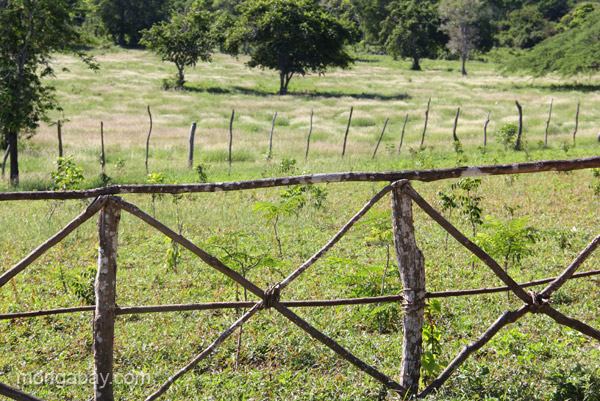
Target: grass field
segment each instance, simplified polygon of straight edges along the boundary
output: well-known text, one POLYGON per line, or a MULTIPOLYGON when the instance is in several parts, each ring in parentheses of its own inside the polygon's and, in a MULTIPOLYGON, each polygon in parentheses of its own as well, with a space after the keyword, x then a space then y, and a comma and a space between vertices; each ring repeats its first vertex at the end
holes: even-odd
MULTIPOLYGON (((175 70, 144 51, 97 51, 100 73, 85 70, 74 57, 56 56, 61 69, 54 82, 64 111, 51 117, 69 120, 62 125, 65 150, 84 171, 83 187, 99 186, 99 122, 104 121, 108 161, 107 174, 114 183, 146 182, 144 159, 148 120, 146 108, 150 104, 153 120, 149 165, 152 173, 162 172, 167 182, 195 182, 198 175, 187 167, 187 138, 191 121, 198 121, 195 162, 207 164, 208 182, 334 171, 377 171, 590 156, 598 154, 599 76, 570 81, 551 78, 501 77, 493 64, 469 62, 469 78, 460 77, 458 61, 425 61, 423 73, 408 72, 408 63, 374 55, 361 56, 354 69, 292 79, 289 96, 276 96, 277 78, 272 72, 246 69, 240 61, 221 55, 187 73, 189 92, 160 91, 161 80, 175 70), (517 122, 515 99, 524 106, 526 151, 504 150, 494 133, 506 122, 517 122), (452 129, 457 106, 462 108, 457 132, 465 151, 459 155, 452 148, 452 129), (232 168, 226 163, 231 110, 235 109, 232 168), (265 160, 273 112, 278 111, 272 160, 265 160), (345 159, 340 156, 350 106, 355 107, 345 159), (554 103, 548 149, 541 147, 550 100, 554 103), (432 102, 424 150, 419 149, 428 97, 432 102), (315 114, 309 161, 304 157, 311 108, 315 114), (487 150, 481 150, 483 125, 488 110, 492 111, 487 150), (376 159, 370 157, 387 117, 390 121, 376 159), (582 103, 576 145, 571 142, 577 102, 582 103), (405 114, 410 114, 402 151, 396 154, 405 114)), ((261 288, 281 280, 318 249, 384 185, 371 183, 317 185, 327 193, 311 192, 304 207, 279 219, 277 228, 283 249, 280 257, 273 229, 254 208, 259 201, 280 204, 290 193, 282 189, 159 197, 127 195, 123 198, 160 219, 240 271, 240 264, 227 256, 231 253, 247 267, 260 262, 247 276, 261 288)), ((235 339, 228 340, 213 356, 171 388, 165 400, 394 400, 393 394, 299 330, 274 311, 264 311, 246 324, 237 364, 235 339)), ((599 344, 540 315, 530 315, 505 329, 461 368, 432 400, 531 400, 598 399, 600 379, 599 344)), ((508 264, 508 272, 519 282, 558 275, 598 232, 599 178, 589 171, 484 178, 477 191, 483 216, 494 216, 504 223, 521 217, 536 230, 536 241, 520 261, 508 264)), ((39 380, 38 371, 58 380, 74 372, 92 374, 90 313, 0 322, 0 379, 45 399, 78 400, 92 397, 91 385, 39 380)), ((117 318, 115 369, 123 380, 116 383, 117 399, 136 400, 146 397, 240 316, 238 311, 134 315, 117 318)), ((170 245, 164 236, 125 213, 119 233, 118 306, 235 300, 244 296, 234 284, 183 250, 176 267, 168 259, 170 245)), ((89 304, 97 253, 96 222, 90 221, 0 290, 0 313, 89 304)), ((389 197, 382 200, 336 248, 287 289, 281 299, 324 299, 379 295, 386 262, 386 243, 370 238, 391 224, 389 197)), ((401 355, 401 306, 393 305, 380 309, 373 306, 297 309, 299 315, 393 378, 397 378, 401 355)), ((1 203, 0 208, 0 266, 5 270, 79 214, 87 201, 1 203)), ((426 257, 427 291, 489 287, 501 285, 491 272, 451 239, 421 211, 415 210, 416 241, 426 257)), ((442 349, 435 355, 440 364, 448 363, 463 346, 477 337, 505 311, 521 306, 516 297, 503 294, 444 299, 429 315, 442 349)), ((34 138, 22 144, 21 190, 50 188, 57 154, 55 126, 43 126, 34 138)), ((569 281, 552 300, 557 310, 600 328, 598 278, 569 281)), ((431 203, 441 209, 439 191, 459 193, 448 181, 413 185, 431 203)), ((402 291, 397 272, 391 267, 385 279, 385 295, 402 291)), ((449 219, 472 237, 469 220, 456 210, 449 219)), ((597 270, 600 258, 595 254, 580 270, 597 270)), ((492 233, 486 225, 478 227, 479 233, 492 233)))

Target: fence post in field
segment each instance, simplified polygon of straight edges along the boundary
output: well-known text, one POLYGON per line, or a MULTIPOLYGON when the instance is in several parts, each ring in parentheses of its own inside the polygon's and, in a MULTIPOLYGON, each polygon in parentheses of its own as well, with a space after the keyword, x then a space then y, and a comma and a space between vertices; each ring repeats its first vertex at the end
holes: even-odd
POLYGON ((194 154, 194 140, 197 123, 194 120, 191 125, 189 140, 188 164, 188 168, 192 168, 193 164, 194 154))
POLYGON ((102 174, 105 174, 105 155, 104 138, 103 125, 103 121, 101 121, 100 129, 101 137, 101 154, 100 158, 102 174))
POLYGON ((454 122, 453 135, 453 141, 455 142, 459 142, 459 140, 456 134, 457 127, 460 111, 460 107, 458 107, 457 110, 454 122))
POLYGON ((427 107, 425 113, 425 119, 420 146, 422 148, 424 144, 424 140, 427 127, 429 111, 430 110, 430 106, 431 98, 429 98, 428 101, 427 107))
POLYGON ((576 141, 576 136, 578 129, 578 123, 580 108, 580 103, 578 103, 575 117, 575 126, 573 134, 573 145, 575 145, 576 141))
POLYGON ((307 141, 306 151, 305 156, 305 163, 307 160, 308 154, 309 152, 310 140, 312 132, 313 122, 313 118, 314 112, 312 108, 311 107, 310 123, 308 136, 307 141))
POLYGON ((120 217, 120 209, 113 201, 108 201, 100 212, 98 222, 99 242, 98 269, 95 284, 95 296, 96 302, 93 325, 93 347, 94 369, 94 401, 114 401, 113 388, 113 355, 116 285, 116 269, 118 229, 120 217))
POLYGON ((232 150, 233 132, 232 130, 233 122, 235 114, 235 110, 233 108, 232 112, 229 125, 229 149, 228 160, 229 166, 231 169, 232 161, 232 150))
POLYGON ((275 111, 272 121, 272 125, 270 133, 269 145, 269 149, 268 153, 269 159, 272 155, 272 151, 273 139, 274 128, 277 115, 277 111, 275 111))
POLYGON ((149 146, 152 129, 153 122, 152 120, 152 116, 149 104, 147 107, 147 111, 149 116, 149 129, 146 142, 146 146, 145 163, 146 174, 149 174, 148 162, 149 154, 149 146))
POLYGON ((61 120, 57 120, 57 127, 58 143, 58 147, 59 157, 63 157, 63 153, 62 134, 62 129, 61 120))
POLYGON ((487 145, 487 128, 490 121, 490 115, 491 111, 488 111, 488 112, 484 125, 484 137, 483 146, 486 147, 487 145))
POLYGON ((518 110, 519 116, 519 123, 517 136, 516 141, 514 145, 514 150, 521 150, 521 139, 523 127, 523 118, 522 107, 517 100, 516 102, 515 100, 515 104, 518 110))
POLYGON ((392 191, 392 213, 394 237, 394 243, 398 267, 403 286, 404 304, 403 345, 400 378, 400 384, 406 388, 414 395, 418 392, 421 365, 422 333, 425 305, 425 280, 424 259, 423 255, 417 246, 415 238, 412 211, 412 198, 405 192, 402 183, 396 183, 392 191))
POLYGON ((342 159, 343 159, 345 154, 346 148, 347 139, 351 122, 353 110, 353 106, 351 106, 349 117, 346 130, 345 133, 343 145, 342 155, 342 159))
POLYGON ((551 99, 548 116, 547 123, 546 122, 545 136, 544 147, 547 148, 548 146, 548 135, 549 125, 551 120, 553 101, 553 99, 551 99))
POLYGON ((408 114, 407 112, 405 119, 402 130, 401 135, 401 137, 398 149, 398 153, 399 155, 402 147, 405 132, 405 128, 408 120, 408 114))
POLYGON ((373 153, 372 158, 373 159, 374 159, 384 134, 386 128, 389 120, 389 118, 387 118, 384 124, 384 126, 379 138, 379 139, 373 153))

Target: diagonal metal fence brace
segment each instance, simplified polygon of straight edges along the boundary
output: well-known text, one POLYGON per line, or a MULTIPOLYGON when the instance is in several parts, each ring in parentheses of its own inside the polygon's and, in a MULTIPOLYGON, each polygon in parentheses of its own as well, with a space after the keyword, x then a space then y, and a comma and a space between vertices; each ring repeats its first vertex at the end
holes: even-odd
POLYGON ((490 268, 515 294, 519 298, 524 302, 528 304, 532 303, 531 295, 524 291, 502 268, 499 264, 478 246, 470 240, 449 222, 426 201, 408 184, 404 187, 407 194, 418 204, 420 208, 442 227, 460 243, 469 250, 490 268))
POLYGON ((0 276, 0 288, 31 264, 51 248, 60 242, 72 232, 96 214, 104 205, 107 200, 107 196, 101 196, 103 197, 96 198, 85 210, 58 232, 34 250, 28 255, 10 269, 0 276))
POLYGON ((194 368, 201 360, 205 359, 224 341, 239 327, 247 321, 257 312, 262 308, 263 303, 262 301, 253 307, 236 321, 229 328, 222 332, 220 336, 209 346, 199 354, 187 365, 170 378, 154 393, 145 399, 145 401, 152 401, 157 399, 167 391, 174 382, 194 368))
POLYGON ((136 206, 117 198, 111 198, 115 203, 124 210, 140 219, 164 234, 193 253, 210 266, 233 280, 262 299, 265 298, 264 291, 241 275, 227 266, 217 258, 203 250, 183 236, 177 233, 159 221, 142 211, 136 206))
MULTIPOLYGON (((357 213, 348 221, 330 241, 309 259, 305 262, 296 270, 289 275, 289 276, 279 283, 280 289, 287 287, 290 283, 305 271, 317 261, 337 243, 352 227, 360 219, 382 198, 392 190, 392 184, 385 187, 377 194, 357 213)), ((409 182, 406 180, 402 180, 398 182, 409 182)))

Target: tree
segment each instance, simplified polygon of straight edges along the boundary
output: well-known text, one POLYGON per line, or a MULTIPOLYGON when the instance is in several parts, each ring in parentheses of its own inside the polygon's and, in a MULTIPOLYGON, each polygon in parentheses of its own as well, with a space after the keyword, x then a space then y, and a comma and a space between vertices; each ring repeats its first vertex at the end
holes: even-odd
POLYGON ((485 36, 479 34, 485 32, 485 26, 489 24, 489 10, 485 3, 481 0, 442 0, 439 6, 440 17, 442 21, 441 28, 449 37, 448 47, 452 53, 458 53, 462 60, 462 75, 466 76, 466 61, 473 50, 480 48, 486 38, 485 36))
POLYGON ((600 25, 600 9, 588 14, 583 22, 573 28, 544 40, 529 51, 513 58, 506 63, 504 67, 505 71, 525 70, 536 76, 540 76, 550 73, 557 73, 563 76, 573 76, 579 74, 589 74, 600 70, 600 25))
POLYGON ((140 42, 150 50, 160 55, 163 61, 169 61, 174 63, 178 71, 175 87, 183 90, 184 82, 184 67, 195 66, 198 60, 211 61, 211 52, 215 42, 211 30, 212 17, 210 13, 197 8, 193 8, 182 14, 174 14, 169 22, 162 22, 155 25, 150 29, 142 31, 142 38, 140 42))
POLYGON ((508 18, 500 23, 500 29, 499 40, 501 45, 523 49, 532 47, 547 37, 551 27, 551 23, 545 19, 536 6, 526 6, 509 14, 508 18))
MULTIPOLYGON (((53 88, 43 83, 41 78, 50 77, 53 73, 51 52, 69 49, 76 51, 74 46, 79 44, 80 39, 78 34, 71 24, 76 5, 71 1, 65 0, 0 0, 0 34, 2 38, 0 42, 0 132, 5 142, 10 148, 10 180, 12 185, 17 185, 19 181, 18 150, 18 137, 23 136, 29 137, 33 135, 41 120, 45 119, 47 112, 57 105, 53 95, 53 88)), ((95 67, 93 60, 80 54, 90 66, 95 67)))
POLYGON ((408 57, 413 59, 412 70, 421 70, 419 59, 435 56, 448 39, 440 30, 440 22, 437 10, 433 3, 427 0, 423 1, 417 0, 399 0, 389 5, 390 15, 383 21, 381 35, 385 45, 387 53, 395 57, 408 57))
POLYGON ((251 50, 248 66, 271 69, 279 72, 280 80, 280 95, 286 94, 289 83, 294 74, 304 75, 309 72, 324 73, 329 66, 347 68, 353 60, 344 49, 345 43, 355 40, 357 35, 355 29, 348 27, 327 13, 316 3, 310 0, 249 0, 240 6, 241 15, 239 19, 228 33, 225 46, 228 52, 235 55, 239 54, 242 44, 248 44, 251 50))
POLYGON ((97 6, 96 10, 101 20, 104 27, 115 42, 121 46, 129 45, 133 46, 137 45, 141 37, 140 31, 151 27, 155 24, 168 18, 169 14, 169 0, 95 0, 97 6))

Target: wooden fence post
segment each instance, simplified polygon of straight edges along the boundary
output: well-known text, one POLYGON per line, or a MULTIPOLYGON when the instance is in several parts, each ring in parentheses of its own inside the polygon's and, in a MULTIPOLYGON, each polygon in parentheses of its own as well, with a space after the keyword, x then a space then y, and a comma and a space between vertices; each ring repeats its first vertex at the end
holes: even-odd
POLYGON ((314 112, 312 108, 311 107, 310 124, 309 131, 308 135, 307 142, 305 157, 305 163, 307 160, 308 154, 309 152, 310 140, 312 132, 313 124, 313 118, 314 112))
POLYGON ((188 168, 192 168, 193 166, 194 152, 194 141, 195 133, 197 125, 196 121, 191 122, 191 126, 189 138, 189 142, 188 163, 188 168))
POLYGON ((58 147, 59 157, 63 157, 63 152, 62 133, 62 127, 61 120, 57 120, 57 129, 58 143, 58 147))
POLYGON ((352 116, 353 110, 353 106, 351 106, 349 117, 346 130, 345 132, 343 146, 342 154, 341 156, 343 160, 345 154, 346 148, 347 139, 350 127, 352 116))
POLYGON ((427 108, 425 112, 425 119, 420 146, 420 148, 422 148, 424 144, 424 140, 427 127, 429 111, 430 110, 430 106, 431 98, 429 98, 428 101, 427 108))
POLYGON ((106 164, 105 157, 104 136, 103 127, 103 121, 101 121, 100 129, 101 137, 101 166, 102 174, 105 174, 105 162, 106 164))
POLYGON ((521 150, 521 139, 523 128, 523 119, 522 106, 520 105, 518 101, 515 101, 516 106, 518 110, 519 116, 519 123, 517 136, 516 141, 514 145, 514 150, 521 150))
POLYGON ((425 301, 425 281, 424 258, 416 243, 414 232, 412 209, 412 198, 403 190, 402 183, 396 183, 392 191, 392 212, 394 236, 394 243, 400 276, 403 284, 404 298, 404 304, 403 345, 400 378, 400 384, 406 388, 413 394, 417 394, 419 383, 421 364, 422 342, 422 331, 424 319, 425 301))
POLYGON ((120 209, 113 201, 108 201, 100 212, 98 222, 99 242, 98 269, 95 284, 95 296, 96 302, 93 326, 93 346, 94 368, 94 401, 114 401, 113 388, 113 351, 116 290, 116 268, 118 229, 120 214, 120 209))

